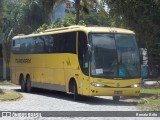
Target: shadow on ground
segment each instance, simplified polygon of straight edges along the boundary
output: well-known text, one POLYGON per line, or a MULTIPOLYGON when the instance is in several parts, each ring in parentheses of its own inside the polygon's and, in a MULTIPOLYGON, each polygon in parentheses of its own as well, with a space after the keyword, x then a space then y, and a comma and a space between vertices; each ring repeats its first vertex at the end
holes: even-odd
MULTIPOLYGON (((41 89, 36 89, 38 88, 34 89, 32 93, 27 93, 29 94, 33 94, 43 96, 50 97, 63 100, 76 102, 81 103, 93 105, 100 105, 115 106, 135 106, 139 103, 135 102, 131 102, 130 100, 130 102, 126 100, 120 99, 120 101, 118 102, 113 101, 112 98, 113 97, 94 97, 80 96, 78 100, 76 101, 74 101, 73 96, 73 95, 62 92, 57 91, 53 91, 41 89)), ((21 92, 20 89, 18 89, 15 91, 21 92)))

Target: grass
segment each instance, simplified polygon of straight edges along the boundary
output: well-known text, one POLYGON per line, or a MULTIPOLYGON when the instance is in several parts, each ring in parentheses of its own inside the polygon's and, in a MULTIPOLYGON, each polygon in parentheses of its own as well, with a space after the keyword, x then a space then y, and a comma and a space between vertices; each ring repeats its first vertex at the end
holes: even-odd
POLYGON ((139 109, 145 110, 156 111, 160 111, 160 84, 154 84, 156 85, 151 85, 143 86, 140 92, 140 96, 138 97, 125 97, 123 98, 129 101, 133 101, 138 103, 137 105, 139 109))
POLYGON ((0 82, 0 85, 14 85, 14 84, 8 81, 2 81, 4 82, 0 82))
POLYGON ((143 110, 156 111, 160 111, 160 101, 159 103, 160 100, 158 100, 150 98, 146 98, 142 100, 141 101, 138 105, 139 108, 143 110))
POLYGON ((9 101, 16 100, 22 98, 22 95, 19 93, 15 91, 11 90, 3 90, 2 89, 3 93, 0 93, 0 101, 9 101))
MULTIPOLYGON (((0 101, 9 101, 16 100, 22 98, 22 95, 19 93, 13 90, 6 90, 0 89, 0 101)), ((14 84, 8 81, 2 81, 4 82, 0 82, 0 86, 7 85, 14 85, 14 84)))
POLYGON ((139 104, 139 106, 143 109, 158 111, 160 110, 160 85, 158 84, 154 85, 153 85, 145 87, 141 89, 141 95, 140 95, 141 97, 141 101, 145 101, 144 102, 143 104, 139 104))
POLYGON ((143 104, 139 104, 139 107, 143 109, 144 110, 150 110, 159 111, 160 109, 160 88, 158 88, 160 87, 156 88, 152 86, 153 87, 142 88, 141 91, 141 101, 144 101, 143 104))
POLYGON ((160 94, 160 88, 156 89, 154 88, 142 88, 141 91, 141 93, 146 94, 160 94))

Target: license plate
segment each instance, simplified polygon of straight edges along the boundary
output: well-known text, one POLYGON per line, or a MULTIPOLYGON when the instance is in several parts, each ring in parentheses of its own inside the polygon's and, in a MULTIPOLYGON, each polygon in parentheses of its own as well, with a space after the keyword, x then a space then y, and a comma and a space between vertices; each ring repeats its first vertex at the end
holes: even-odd
POLYGON ((119 95, 120 95, 124 92, 120 91, 114 91, 114 94, 119 95))

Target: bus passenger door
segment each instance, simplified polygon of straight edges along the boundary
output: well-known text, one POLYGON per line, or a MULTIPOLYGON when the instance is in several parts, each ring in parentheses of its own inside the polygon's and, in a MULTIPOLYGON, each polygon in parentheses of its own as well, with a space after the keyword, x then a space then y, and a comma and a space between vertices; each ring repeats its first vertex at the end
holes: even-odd
POLYGON ((83 56, 83 66, 82 64, 81 69, 82 73, 81 71, 82 75, 82 83, 83 95, 90 95, 90 82, 89 71, 89 67, 88 56, 89 55, 85 54, 83 56))
POLYGON ((80 87, 82 90, 82 94, 85 95, 90 95, 90 84, 89 69, 89 62, 88 58, 89 59, 87 43, 87 37, 85 33, 83 32, 78 32, 78 57, 80 69, 80 76, 81 80, 79 81, 80 83, 80 87))

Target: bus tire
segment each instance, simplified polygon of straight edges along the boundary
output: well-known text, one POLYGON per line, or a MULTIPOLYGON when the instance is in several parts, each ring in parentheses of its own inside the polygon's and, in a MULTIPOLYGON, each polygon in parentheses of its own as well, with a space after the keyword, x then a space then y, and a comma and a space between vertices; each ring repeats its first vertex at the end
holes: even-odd
POLYGON ((77 86, 76 82, 74 81, 73 89, 74 97, 74 101, 77 101, 79 97, 78 93, 77 86))
POLYGON ((29 74, 26 78, 26 84, 27 92, 30 93, 32 91, 31 82, 29 74))
POLYGON ((73 93, 74 102, 75 101, 77 101, 79 97, 78 92, 76 81, 72 79, 70 82, 69 87, 69 92, 73 93))
POLYGON ((24 92, 26 92, 26 83, 24 79, 24 76, 22 75, 21 74, 20 79, 21 91, 24 92))
POLYGON ((120 96, 113 96, 113 100, 114 102, 118 102, 120 100, 120 96))

